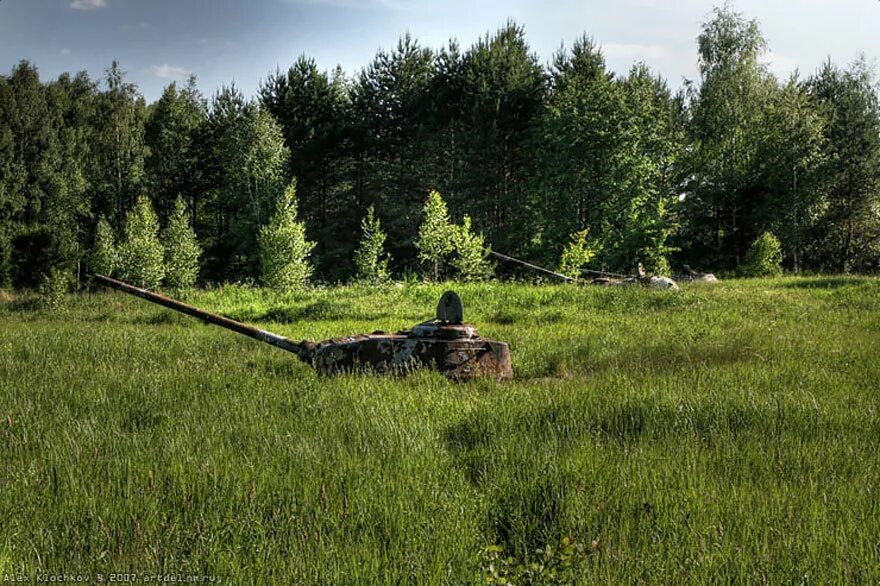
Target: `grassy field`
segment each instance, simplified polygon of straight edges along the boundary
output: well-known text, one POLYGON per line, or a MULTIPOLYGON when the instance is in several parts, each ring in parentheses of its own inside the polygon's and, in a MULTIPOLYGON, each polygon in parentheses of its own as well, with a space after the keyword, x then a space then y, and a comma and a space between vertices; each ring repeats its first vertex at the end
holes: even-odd
MULTIPOLYGON (((685 286, 681 292, 504 284, 458 285, 467 318, 486 336, 511 342, 516 381, 455 384, 430 371, 403 378, 369 376, 322 377, 286 353, 119 293, 72 296, 64 313, 42 310, 26 297, 0 292, 0 575, 43 572, 211 575, 227 583, 446 584, 481 583, 507 575, 519 583, 566 582, 879 582, 880 573, 880 280, 816 277, 685 286)), ((430 318, 443 286, 418 285, 376 290, 348 287, 284 296, 238 287, 188 293, 185 300, 300 340, 403 327, 430 318)))

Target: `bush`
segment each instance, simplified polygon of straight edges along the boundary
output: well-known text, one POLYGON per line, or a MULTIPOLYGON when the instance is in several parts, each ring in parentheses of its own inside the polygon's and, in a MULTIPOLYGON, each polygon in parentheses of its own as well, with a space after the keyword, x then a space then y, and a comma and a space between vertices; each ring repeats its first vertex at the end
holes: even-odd
POLYGON ((163 234, 163 240, 165 251, 165 282, 168 287, 176 289, 181 289, 193 287, 197 280, 199 269, 199 262, 202 252, 190 222, 185 203, 182 198, 178 197, 175 207, 163 234))
POLYGON ((164 249, 158 237, 159 231, 158 219, 148 198, 142 195, 127 216, 123 239, 119 249, 119 273, 122 279, 128 281, 137 286, 147 288, 157 288, 161 283, 165 273, 164 264, 164 249))
POLYGON ((374 207, 370 206, 366 215, 362 221, 362 236, 358 248, 355 253, 354 258, 356 269, 356 278, 360 281, 374 284, 387 282, 390 278, 388 267, 389 259, 383 248, 387 235, 382 231, 379 219, 374 217, 374 207))
POLYGON ((7 239, 0 235, 0 288, 9 287, 12 282, 11 244, 7 239))
POLYGON ((563 537, 555 547, 549 544, 536 550, 531 560, 527 561, 504 555, 504 548, 498 545, 489 545, 482 550, 479 562, 479 571, 476 582, 483 584, 515 585, 538 584, 570 584, 577 583, 579 578, 584 575, 589 556, 595 553, 600 546, 598 540, 594 540, 589 547, 568 537, 563 537))
POLYGON ((776 236, 769 232, 765 232, 750 245, 745 261, 740 268, 743 275, 749 277, 756 277, 777 276, 782 274, 782 254, 780 242, 776 236))
POLYGON ((104 216, 101 216, 98 221, 93 249, 89 259, 89 265, 90 271, 94 274, 99 274, 111 277, 117 268, 119 260, 119 252, 117 248, 112 228, 104 216))
POLYGON ((431 191, 423 209, 424 216, 415 245, 418 250, 418 257, 420 261, 430 264, 432 278, 435 282, 440 279, 442 264, 446 261, 448 256, 454 249, 454 236, 453 227, 449 224, 448 210, 445 203, 438 191, 431 191))
POLYGON ((571 278, 576 280, 581 277, 580 268, 594 259, 600 250, 598 245, 589 241, 589 229, 570 234, 570 241, 566 246, 562 253, 559 265, 558 272, 571 278))
POLYGON ((302 288, 314 270, 308 258, 316 243, 306 240, 304 223, 297 221, 296 183, 294 179, 285 190, 277 204, 275 213, 269 223, 261 229, 259 238, 262 272, 262 279, 265 286, 281 291, 288 291, 302 288))
POLYGON ((38 288, 41 303, 50 310, 59 310, 64 307, 66 295, 69 291, 73 280, 69 273, 53 266, 43 277, 38 288))
POLYGON ((462 226, 452 226, 452 240, 455 254, 451 260, 451 264, 456 271, 459 278, 464 281, 477 281, 486 279, 493 274, 493 266, 487 259, 488 251, 483 234, 474 234, 471 230, 471 218, 465 215, 462 226))

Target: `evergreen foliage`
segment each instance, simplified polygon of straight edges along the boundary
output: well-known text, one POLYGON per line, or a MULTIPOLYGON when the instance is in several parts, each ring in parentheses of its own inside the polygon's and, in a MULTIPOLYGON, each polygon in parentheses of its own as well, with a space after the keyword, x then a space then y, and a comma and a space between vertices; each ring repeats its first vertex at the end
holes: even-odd
POLYGON ((877 92, 877 80, 862 57, 847 70, 843 70, 828 62, 808 84, 810 94, 819 111, 824 117, 825 160, 820 169, 827 186, 827 194, 823 199, 816 223, 817 237, 814 242, 817 264, 828 270, 848 273, 854 270, 877 270, 880 266, 880 99, 877 92))
POLYGON ((358 249, 355 252, 354 260, 356 269, 356 277, 358 281, 374 284, 384 283, 390 280, 390 274, 388 269, 389 259, 384 250, 386 235, 382 230, 379 219, 375 217, 374 207, 370 206, 361 224, 362 234, 358 249))
POLYGON ((106 218, 102 215, 97 222, 95 240, 89 260, 90 273, 111 276, 116 272, 119 262, 119 254, 113 230, 106 218))
POLYGON ((405 34, 392 49, 379 51, 362 71, 349 77, 339 68, 324 72, 306 55, 266 79, 253 102, 234 86, 223 87, 206 101, 193 80, 170 84, 150 106, 115 61, 97 81, 82 73, 41 81, 36 67, 24 60, 0 78, 0 285, 36 288, 54 267, 73 276, 90 262, 101 216, 118 235, 139 194, 148 193, 161 224, 165 225, 182 195, 204 256, 200 275, 209 282, 257 279, 262 271, 258 237, 291 177, 298 178, 298 214, 315 246, 310 259, 323 279, 342 280, 354 275, 360 212, 371 204, 382 210, 385 247, 401 270, 422 263, 432 281, 448 277, 455 242, 448 218, 469 216, 499 251, 544 264, 556 263, 571 234, 587 228, 596 250, 595 265, 627 273, 640 261, 653 273, 668 273, 670 263, 723 272, 743 263, 751 242, 767 231, 779 236, 785 266, 795 271, 880 272, 880 105, 875 74, 867 57, 843 68, 829 61, 811 76, 777 80, 766 65, 767 44, 758 24, 724 5, 711 12, 698 39, 699 77, 676 93, 646 65, 638 62, 623 76, 608 70, 601 47, 585 34, 543 66, 528 45, 523 28, 512 21, 466 47, 453 42, 436 50, 405 34), (446 194, 439 222, 419 225, 428 189, 446 194))
POLYGON ((119 247, 119 264, 118 273, 121 279, 143 288, 154 289, 160 285, 165 275, 164 258, 164 249, 159 238, 159 223, 150 201, 146 196, 141 195, 126 219, 123 237, 119 247))
POLYGON ((690 96, 688 134, 692 146, 686 165, 693 171, 686 184, 685 212, 691 218, 684 235, 683 247, 689 250, 694 262, 734 268, 750 243, 760 232, 750 213, 757 210, 763 191, 759 175, 753 171, 760 165, 760 148, 770 104, 776 89, 774 80, 761 60, 767 45, 756 21, 746 19, 726 6, 715 9, 712 18, 705 22, 698 43, 701 79, 699 87, 693 89, 690 96))
POLYGON ((191 213, 198 208, 199 198, 203 188, 198 149, 199 132, 207 119, 207 106, 196 86, 195 76, 191 76, 184 87, 179 89, 173 81, 165 90, 160 98, 151 108, 151 112, 144 129, 144 140, 149 149, 149 153, 144 162, 146 180, 161 222, 166 222, 174 211, 177 199, 181 194, 187 199, 191 213))
POLYGON ((314 270, 308 258, 316 243, 307 240, 304 223, 297 220, 296 182, 292 180, 277 203, 275 212, 268 224, 260 230, 259 239, 262 274, 262 281, 265 286, 281 291, 289 291, 303 288, 314 270))
POLYGON ((435 282, 440 280, 441 270, 455 247, 455 232, 449 221, 449 215, 447 206, 440 193, 436 191, 431 191, 424 205, 422 222, 419 228, 418 237, 415 244, 418 251, 419 260, 429 265, 431 277, 435 282))
POLYGON ((185 203, 182 197, 178 197, 172 214, 164 231, 162 239, 165 251, 165 286, 175 289, 183 289, 193 287, 196 282, 199 271, 199 263, 202 252, 191 224, 185 203))
POLYGON ((493 274, 493 265, 488 259, 489 248, 485 245, 485 238, 482 233, 476 234, 471 229, 471 218, 465 214, 462 225, 452 226, 452 238, 454 254, 450 260, 450 264, 455 269, 457 278, 466 282, 486 280, 493 274))
POLYGON ((104 82, 107 90, 97 95, 94 102, 95 116, 102 121, 95 130, 91 144, 91 176, 90 181, 94 194, 93 210, 115 220, 117 230, 122 226, 126 214, 145 187, 145 160, 149 151, 144 135, 144 129, 148 114, 144 98, 140 96, 135 85, 125 80, 125 74, 115 60, 106 71, 104 82))
POLYGON ((770 232, 765 232, 751 244, 741 269, 743 275, 751 277, 767 277, 778 276, 782 274, 782 249, 779 239, 770 232))
MULTIPOLYGON (((353 175, 351 156, 352 139, 361 133, 354 134, 351 110, 350 86, 340 68, 331 73, 320 71, 314 59, 301 55, 286 72, 277 71, 259 88, 260 103, 278 122, 282 130, 285 144, 290 150, 290 174, 296 178, 300 215, 319 244, 314 255, 317 270, 337 281, 349 276, 352 242, 343 236, 356 231, 360 218, 350 211, 362 208, 363 198, 358 199, 348 183, 353 175)), ((377 201, 371 197, 365 201, 377 201)))

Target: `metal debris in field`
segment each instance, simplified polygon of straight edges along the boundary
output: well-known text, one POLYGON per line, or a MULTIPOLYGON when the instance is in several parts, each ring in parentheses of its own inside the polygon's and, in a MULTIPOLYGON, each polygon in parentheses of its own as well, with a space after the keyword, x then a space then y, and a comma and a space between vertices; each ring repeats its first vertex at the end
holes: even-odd
MULTIPOLYGON (((647 275, 642 264, 639 262, 639 275, 631 276, 584 269, 580 269, 583 274, 598 275, 587 282, 590 284, 604 286, 619 286, 640 285, 658 289, 678 290, 679 288, 676 282, 668 276, 647 275)), ((570 277, 544 268, 491 250, 490 254, 502 260, 513 262, 540 273, 548 275, 565 282, 579 282, 570 277)))
POLYGON ((682 281, 699 282, 718 282, 718 280, 714 274, 710 273, 704 273, 696 271, 686 264, 683 267, 682 274, 678 275, 677 279, 682 281))
POLYGON ((379 331, 369 334, 360 334, 317 342, 306 340, 297 342, 282 336, 238 322, 224 316, 213 314, 165 296, 101 275, 95 275, 96 282, 139 297, 272 345, 292 353, 321 373, 329 374, 354 371, 391 372, 404 372, 414 368, 426 368, 435 369, 453 380, 467 380, 481 375, 505 381, 513 376, 509 344, 480 337, 474 326, 463 323, 463 313, 461 301, 457 294, 451 291, 444 293, 438 304, 436 317, 406 330, 390 333, 379 331))
POLYGON ((668 289, 673 290, 678 290, 679 288, 676 282, 669 277, 664 276, 650 275, 647 274, 642 263, 638 263, 638 279, 641 284, 654 288, 664 290, 668 289))

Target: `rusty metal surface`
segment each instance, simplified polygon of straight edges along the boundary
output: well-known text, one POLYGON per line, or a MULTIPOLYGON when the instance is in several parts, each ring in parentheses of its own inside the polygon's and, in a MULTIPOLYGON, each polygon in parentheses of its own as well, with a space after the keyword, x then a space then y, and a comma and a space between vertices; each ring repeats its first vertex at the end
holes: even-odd
POLYGON ((300 342, 211 313, 156 293, 101 275, 94 275, 97 282, 250 337, 290 352, 316 369, 319 373, 332 374, 346 372, 404 373, 417 368, 432 368, 454 380, 465 380, 479 376, 492 377, 499 381, 512 379, 513 375, 509 344, 480 337, 474 326, 462 323, 461 301, 454 292, 446 292, 438 305, 438 317, 397 333, 375 332, 371 334, 360 334, 317 342, 305 340, 300 342))
POLYGON ((464 380, 480 376, 488 376, 500 381, 513 378, 511 358, 508 344, 478 337, 469 339, 449 340, 422 338, 414 335, 392 334, 388 335, 360 335, 334 339, 318 343, 313 364, 319 372, 333 373, 349 371, 372 371, 380 373, 395 372, 401 373, 414 368, 434 368, 453 380, 464 380))

